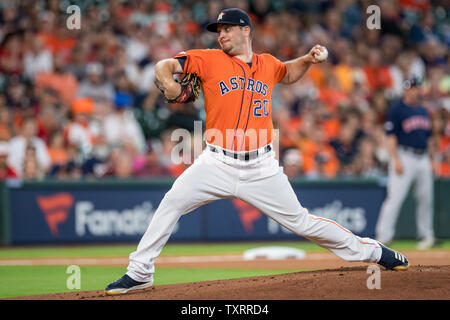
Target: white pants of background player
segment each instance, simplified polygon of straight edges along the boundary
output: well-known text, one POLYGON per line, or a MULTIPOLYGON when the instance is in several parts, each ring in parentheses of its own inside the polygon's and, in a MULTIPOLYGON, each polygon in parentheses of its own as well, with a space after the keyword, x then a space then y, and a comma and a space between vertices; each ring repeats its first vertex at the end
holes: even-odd
POLYGON ((433 177, 431 163, 428 154, 418 155, 406 150, 399 148, 398 153, 400 159, 403 165, 403 172, 400 176, 395 172, 393 163, 390 163, 389 170, 387 188, 387 196, 381 208, 376 228, 376 239, 383 243, 389 243, 393 238, 395 234, 395 228, 398 216, 402 205, 412 184, 414 183, 414 194, 416 201, 416 224, 418 237, 424 239, 430 239, 434 238, 433 223, 433 177))
POLYGON ((271 151, 251 161, 238 160, 210 151, 206 148, 194 162, 174 183, 171 189, 165 194, 135 252, 130 254, 127 274, 136 281, 146 282, 153 281, 154 263, 170 236, 176 224, 180 217, 203 205, 219 199, 235 197, 243 200, 257 208, 268 216, 296 234, 304 237, 325 248, 329 249, 338 256, 348 261, 378 262, 381 255, 381 249, 378 243, 372 239, 359 237, 332 221, 309 214, 307 210, 301 206, 287 178, 275 157, 275 153, 271 151))

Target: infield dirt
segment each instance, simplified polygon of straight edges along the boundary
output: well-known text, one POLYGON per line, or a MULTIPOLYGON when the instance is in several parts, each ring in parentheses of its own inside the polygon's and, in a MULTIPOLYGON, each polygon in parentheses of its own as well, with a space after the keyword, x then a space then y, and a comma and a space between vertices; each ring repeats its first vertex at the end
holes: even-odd
MULTIPOLYGON (((35 300, 104 300, 108 299, 121 300, 450 300, 450 264, 448 252, 411 253, 409 254, 411 265, 408 271, 390 271, 380 268, 380 289, 368 289, 368 283, 372 274, 368 273, 368 268, 371 264, 344 262, 330 254, 310 258, 305 260, 261 261, 229 261, 202 263, 204 268, 225 267, 232 267, 243 266, 252 267, 256 265, 268 267, 271 263, 273 267, 288 266, 321 268, 321 270, 257 277, 197 282, 180 284, 154 286, 146 290, 134 292, 125 295, 115 296, 107 296, 103 290, 93 291, 84 291, 19 297, 12 299, 35 300)), ((161 259, 159 265, 170 265, 175 262, 161 259)), ((199 267, 200 262, 191 262, 192 266, 199 267)), ((184 261, 183 265, 191 264, 184 261)))

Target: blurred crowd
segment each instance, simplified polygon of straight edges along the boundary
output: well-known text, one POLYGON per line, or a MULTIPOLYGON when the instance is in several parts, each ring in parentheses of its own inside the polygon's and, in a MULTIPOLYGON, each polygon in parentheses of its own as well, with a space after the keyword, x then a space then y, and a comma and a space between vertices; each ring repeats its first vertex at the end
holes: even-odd
MULTIPOLYGON (((327 46, 330 55, 327 62, 312 66, 304 78, 290 86, 278 85, 274 91, 272 109, 274 124, 279 131, 278 157, 289 178, 378 177, 386 175, 389 156, 385 147, 384 121, 388 108, 402 96, 404 79, 412 75, 423 80, 422 102, 432 115, 433 129, 431 148, 435 177, 450 177, 450 30, 448 1, 408 0, 389 1, 247 0, 186 1, 170 0, 12 1, 0 1, 0 178, 76 180, 80 179, 177 177, 191 164, 174 162, 172 155, 176 142, 170 137, 174 129, 182 128, 194 133, 194 121, 205 121, 202 98, 191 104, 167 104, 154 84, 154 64, 161 59, 172 57, 183 49, 217 48, 217 35, 206 31, 205 25, 216 20, 221 8, 238 7, 248 12, 254 25, 253 50, 257 53, 267 52, 284 61, 304 55, 316 44, 327 46), (369 5, 379 5, 381 29, 368 29, 366 22, 370 14, 366 10, 369 5), (73 28, 76 11, 67 12, 67 7, 76 4, 81 12, 79 28, 73 28)), ((192 160, 197 154, 184 155, 192 160)))

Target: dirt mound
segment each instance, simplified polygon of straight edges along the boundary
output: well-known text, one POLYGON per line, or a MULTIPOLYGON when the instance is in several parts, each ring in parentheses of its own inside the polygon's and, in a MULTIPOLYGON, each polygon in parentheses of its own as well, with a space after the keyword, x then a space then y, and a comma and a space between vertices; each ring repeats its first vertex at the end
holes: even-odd
POLYGON ((162 285, 121 296, 108 296, 102 291, 90 291, 40 295, 16 298, 14 299, 35 300, 103 300, 107 299, 120 300, 277 300, 390 300, 450 300, 450 265, 432 266, 415 265, 411 267, 407 272, 380 270, 379 284, 380 288, 368 289, 368 282, 374 286, 378 283, 372 280, 374 275, 368 272, 368 265, 363 267, 333 269, 268 276, 199 282, 171 285, 162 285))

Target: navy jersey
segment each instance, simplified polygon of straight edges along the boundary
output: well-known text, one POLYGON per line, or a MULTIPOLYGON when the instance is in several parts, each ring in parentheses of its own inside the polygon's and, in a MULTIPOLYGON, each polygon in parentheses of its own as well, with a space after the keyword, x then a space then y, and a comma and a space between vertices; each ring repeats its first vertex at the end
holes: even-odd
POLYGON ((406 106, 403 101, 399 101, 398 103, 392 106, 388 113, 387 120, 385 124, 385 130, 387 134, 394 134, 397 138, 398 144, 416 149, 425 150, 427 149, 427 142, 431 134, 431 120, 428 111, 422 106, 406 106))

